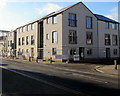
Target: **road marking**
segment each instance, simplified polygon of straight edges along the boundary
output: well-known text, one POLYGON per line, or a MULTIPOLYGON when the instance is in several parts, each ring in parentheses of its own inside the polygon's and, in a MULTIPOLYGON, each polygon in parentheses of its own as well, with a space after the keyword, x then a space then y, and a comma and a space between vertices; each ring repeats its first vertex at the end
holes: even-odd
POLYGON ((35 80, 41 82, 42 82, 49 85, 63 90, 68 92, 76 94, 82 96, 90 96, 83 93, 69 88, 56 84, 55 84, 51 82, 40 79, 33 77, 23 73, 13 70, 10 69, 6 67, 2 66, 0 66, 1 68, 6 69, 10 71, 21 75, 35 80))

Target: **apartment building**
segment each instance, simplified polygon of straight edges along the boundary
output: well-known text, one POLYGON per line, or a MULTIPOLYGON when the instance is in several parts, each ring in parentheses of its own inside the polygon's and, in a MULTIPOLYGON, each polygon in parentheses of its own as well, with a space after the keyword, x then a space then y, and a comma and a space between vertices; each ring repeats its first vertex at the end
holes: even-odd
POLYGON ((9 31, 4 30, 0 30, 0 55, 2 56, 6 56, 7 52, 7 45, 6 47, 7 44, 6 40, 7 42, 7 35, 9 31))
POLYGON ((119 53, 118 32, 118 22, 115 21, 101 15, 98 15, 93 13, 81 2, 78 3, 73 5, 62 9, 60 11, 54 12, 43 17, 35 20, 31 22, 16 29, 17 34, 16 38, 17 37, 16 41, 17 43, 16 48, 16 52, 17 56, 22 54, 26 55, 26 58, 30 56, 34 58, 38 58, 47 60, 51 58, 55 60, 59 60, 61 61, 71 59, 69 60, 74 60, 75 56, 81 60, 89 59, 102 58, 115 58, 119 57, 119 53), (109 27, 109 28, 106 27, 110 26, 109 27))
POLYGON ((16 52, 17 56, 19 55, 23 55, 22 54, 26 55, 27 58, 29 58, 29 56, 36 58, 37 56, 37 47, 38 41, 37 40, 38 36, 37 38, 38 34, 38 25, 37 21, 33 22, 32 22, 28 24, 21 27, 17 28, 16 33, 17 31, 17 38, 16 43, 17 41, 17 48, 16 46, 17 50, 17 54, 16 52))
POLYGON ((7 37, 7 44, 6 42, 7 46, 7 55, 8 57, 12 56, 16 56, 16 41, 17 37, 16 36, 17 34, 15 30, 13 31, 8 32, 7 37))
POLYGON ((119 57, 119 31, 118 33, 119 29, 118 22, 115 21, 101 15, 99 15, 95 14, 95 15, 98 19, 98 42, 99 40, 98 44, 99 56, 101 58, 110 58, 110 57, 114 58, 119 57))

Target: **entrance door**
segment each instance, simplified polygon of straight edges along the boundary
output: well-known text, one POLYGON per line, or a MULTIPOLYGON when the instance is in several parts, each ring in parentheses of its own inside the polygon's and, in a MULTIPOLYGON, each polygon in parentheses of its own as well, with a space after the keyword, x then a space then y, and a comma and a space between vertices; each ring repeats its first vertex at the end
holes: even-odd
POLYGON ((80 60, 84 60, 84 47, 79 47, 79 52, 80 60))
POLYGON ((43 49, 40 49, 40 59, 43 59, 43 49))
POLYGON ((110 48, 106 48, 106 58, 110 58, 110 48))

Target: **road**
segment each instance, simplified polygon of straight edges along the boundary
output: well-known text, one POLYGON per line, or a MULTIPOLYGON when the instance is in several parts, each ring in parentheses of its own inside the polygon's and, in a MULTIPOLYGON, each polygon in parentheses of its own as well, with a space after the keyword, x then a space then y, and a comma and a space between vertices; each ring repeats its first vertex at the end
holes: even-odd
POLYGON ((119 88, 118 87, 118 78, 113 76, 108 76, 106 75, 93 72, 79 71, 80 72, 75 71, 67 70, 63 68, 57 68, 53 66, 46 64, 48 65, 43 64, 39 64, 31 62, 25 62, 9 60, 3 59, 2 64, 3 69, 2 72, 2 78, 3 84, 2 89, 3 96, 8 95, 10 93, 15 95, 16 94, 23 96, 23 94, 36 94, 39 96, 42 94, 41 96, 44 94, 46 95, 46 94, 51 96, 51 94, 53 95, 60 94, 58 95, 73 96, 97 96, 118 96, 120 95, 118 92, 119 88))

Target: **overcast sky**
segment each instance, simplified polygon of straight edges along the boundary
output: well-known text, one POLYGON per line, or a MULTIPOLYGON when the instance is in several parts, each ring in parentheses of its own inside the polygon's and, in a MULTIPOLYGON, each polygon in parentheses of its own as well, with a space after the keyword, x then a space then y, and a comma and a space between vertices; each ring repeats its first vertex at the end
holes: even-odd
MULTIPOLYGON (((13 30, 22 25, 26 24, 28 22, 50 13, 56 11, 60 9, 76 3, 79 1, 86 1, 84 0, 55 0, 58 2, 54 2, 54 0, 23 0, 19 0, 25 2, 18 2, 20 1, 18 0, 11 0, 11 2, 6 2, 9 0, 0 0, 0 30, 13 30), (73 1, 75 2, 72 2, 73 1)), ((82 2, 94 13, 101 14, 110 18, 115 19, 113 20, 118 20, 118 2, 82 2)), ((88 1, 92 1, 94 0, 90 0, 88 1)))

